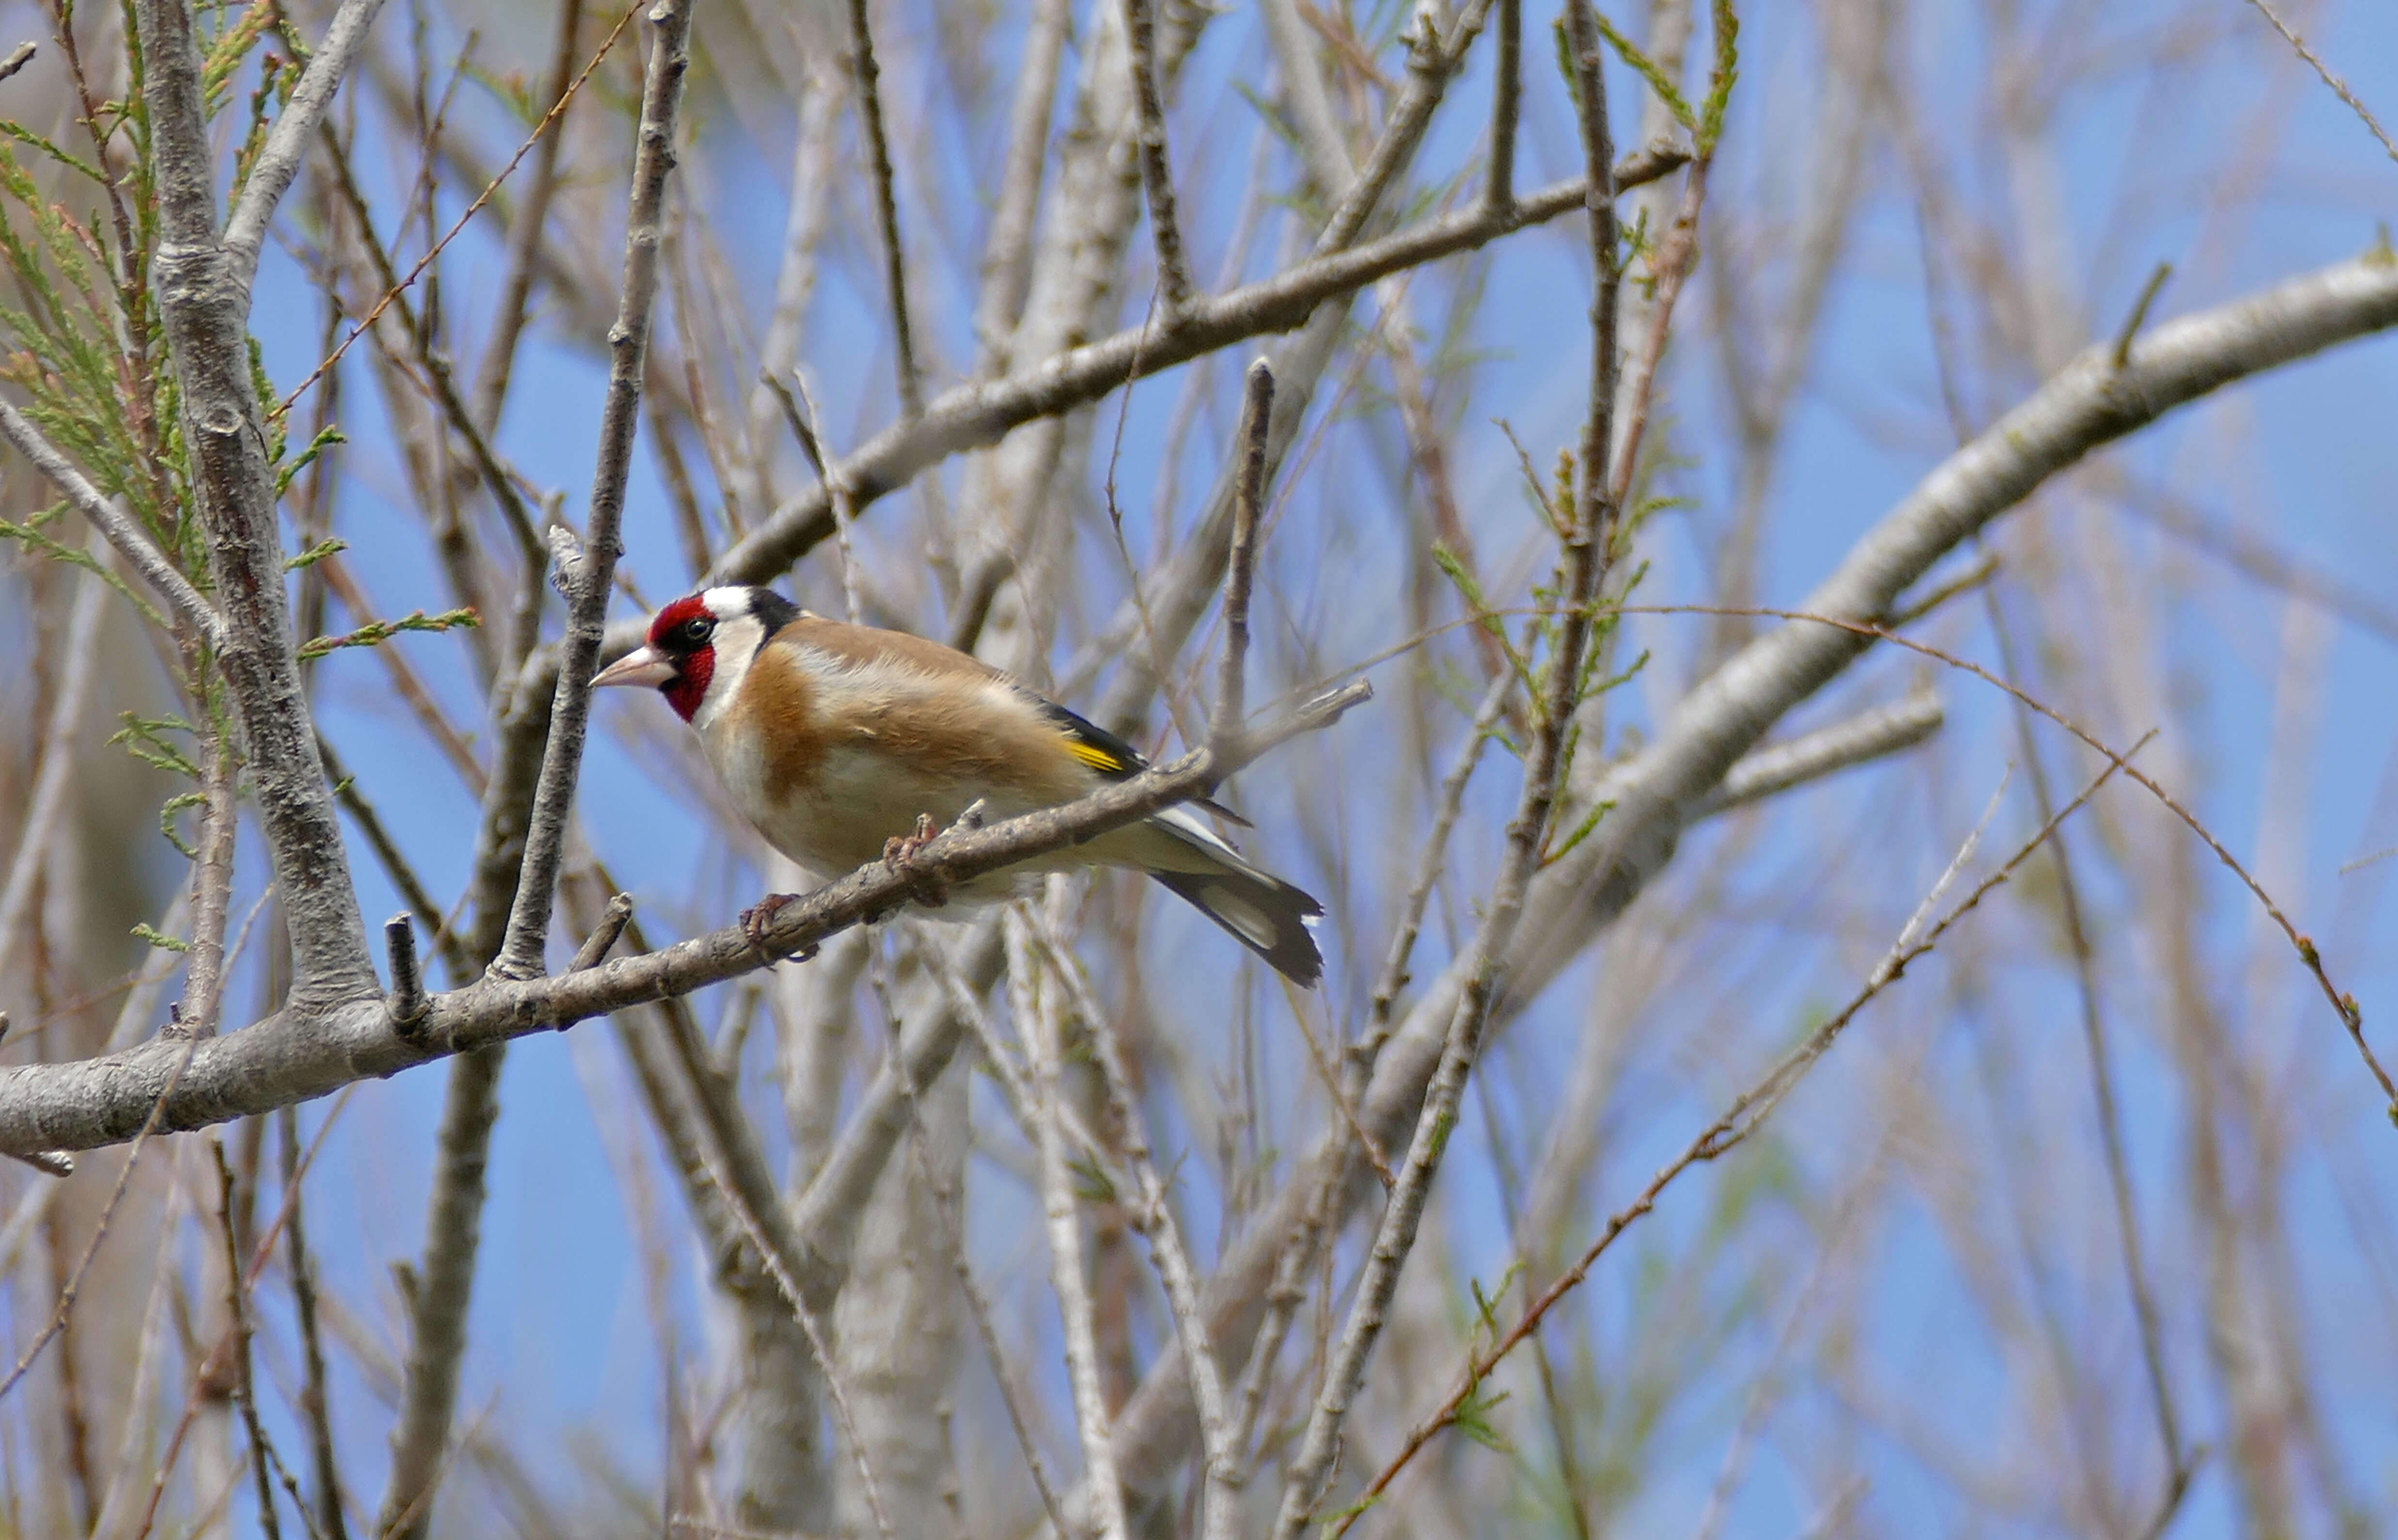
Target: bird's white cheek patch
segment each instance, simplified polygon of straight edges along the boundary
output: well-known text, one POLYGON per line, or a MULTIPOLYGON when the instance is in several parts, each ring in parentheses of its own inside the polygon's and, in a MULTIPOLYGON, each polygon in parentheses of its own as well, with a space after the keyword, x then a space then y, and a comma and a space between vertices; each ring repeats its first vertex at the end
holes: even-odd
POLYGON ((706 694, 693 718, 693 726, 704 732, 712 728, 737 694, 765 637, 763 625, 754 618, 745 615, 720 623, 714 638, 714 667, 706 694))

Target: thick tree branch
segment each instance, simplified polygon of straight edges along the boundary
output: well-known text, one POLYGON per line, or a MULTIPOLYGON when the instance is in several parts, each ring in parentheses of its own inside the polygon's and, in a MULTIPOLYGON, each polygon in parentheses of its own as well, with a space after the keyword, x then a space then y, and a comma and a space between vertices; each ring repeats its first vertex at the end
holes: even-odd
POLYGON ((216 233, 213 167, 202 98, 201 65, 189 9, 182 0, 141 0, 134 9, 145 61, 144 91, 151 125, 161 230, 152 277, 178 382, 201 521, 224 624, 219 659, 240 719, 255 799, 292 939, 294 1005, 311 1011, 372 995, 376 985, 333 804, 317 749, 290 635, 273 476, 250 369, 248 283, 216 233))

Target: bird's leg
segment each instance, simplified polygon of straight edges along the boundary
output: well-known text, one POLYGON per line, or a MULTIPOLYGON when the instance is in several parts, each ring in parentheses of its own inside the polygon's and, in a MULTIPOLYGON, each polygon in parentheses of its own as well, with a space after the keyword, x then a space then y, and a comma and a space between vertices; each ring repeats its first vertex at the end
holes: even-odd
POLYGON ((883 864, 908 879, 911 897, 928 908, 944 906, 949 899, 948 882, 935 874, 914 871, 915 857, 935 838, 938 831, 929 813, 919 813, 912 833, 887 839, 882 852, 883 864))
MULTIPOLYGON (((800 895, 788 893, 768 893, 756 904, 743 911, 739 917, 739 923, 752 949, 771 961, 776 960, 764 943, 766 933, 775 919, 785 907, 799 901, 800 895)), ((781 960, 806 961, 815 954, 815 947, 809 945, 781 960)))

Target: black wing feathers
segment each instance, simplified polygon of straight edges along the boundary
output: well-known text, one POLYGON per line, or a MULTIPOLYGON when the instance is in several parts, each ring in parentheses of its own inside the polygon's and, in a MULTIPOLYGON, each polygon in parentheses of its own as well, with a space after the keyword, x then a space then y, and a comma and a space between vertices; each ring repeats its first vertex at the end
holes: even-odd
POLYGON ((1068 740, 1074 755, 1109 780, 1125 780, 1147 767, 1147 761, 1130 744, 1070 710, 1029 690, 1024 693, 1036 703, 1043 713, 1068 740))
MULTIPOLYGON (((1073 754, 1111 782, 1126 779, 1147 768, 1147 761, 1127 743, 1068 709, 1028 690, 1027 694, 1068 739, 1073 754)), ((1194 804, 1242 828, 1255 827, 1248 819, 1208 797, 1193 798, 1194 804)))

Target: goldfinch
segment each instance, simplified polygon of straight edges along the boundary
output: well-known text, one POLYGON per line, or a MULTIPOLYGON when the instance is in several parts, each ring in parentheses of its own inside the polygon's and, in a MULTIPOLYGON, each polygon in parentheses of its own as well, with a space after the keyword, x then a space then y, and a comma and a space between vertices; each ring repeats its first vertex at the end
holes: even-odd
MULTIPOLYGON (((762 586, 719 586, 673 601, 653 617, 645 645, 600 673, 594 686, 653 686, 698 733, 704 755, 734 804, 776 850, 827 879, 883 857, 888 841, 916 832, 921 817, 944 827, 978 800, 990 822, 1070 801, 1146 768, 1130 745, 969 655, 912 635, 833 621, 804 610, 762 586)), ((1249 864, 1187 810, 1176 807, 1098 837, 962 885, 956 896, 977 901, 1008 896, 1022 874, 1098 864, 1143 870, 1296 984, 1314 987, 1323 968, 1311 926, 1324 908, 1312 895, 1249 864)))

